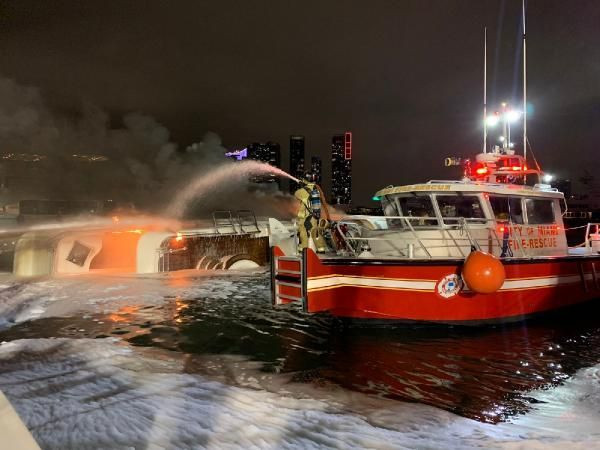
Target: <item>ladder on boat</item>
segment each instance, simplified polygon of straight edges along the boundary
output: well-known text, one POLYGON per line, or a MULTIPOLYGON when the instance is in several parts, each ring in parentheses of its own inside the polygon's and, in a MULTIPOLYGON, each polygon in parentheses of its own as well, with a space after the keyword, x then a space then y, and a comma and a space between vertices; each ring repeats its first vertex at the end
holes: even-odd
POLYGON ((306 263, 305 252, 297 256, 284 256, 277 247, 272 247, 271 252, 271 284, 273 305, 278 306, 294 302, 301 302, 304 310, 306 310, 306 263))

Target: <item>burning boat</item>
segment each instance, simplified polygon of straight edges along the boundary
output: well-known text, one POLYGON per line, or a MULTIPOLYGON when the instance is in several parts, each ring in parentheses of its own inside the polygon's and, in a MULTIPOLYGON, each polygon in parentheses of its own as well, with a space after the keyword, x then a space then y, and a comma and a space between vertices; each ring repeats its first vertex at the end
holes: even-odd
POLYGON ((115 216, 111 219, 90 221, 74 220, 70 222, 36 224, 29 227, 12 229, 2 235, 0 242, 0 270, 14 273, 19 276, 67 275, 107 271, 123 273, 156 273, 190 269, 206 270, 255 268, 267 264, 269 255, 269 243, 277 243, 280 235, 287 239, 290 234, 286 227, 274 219, 258 221, 251 210, 238 211, 214 211, 212 219, 183 224, 150 217, 115 216))

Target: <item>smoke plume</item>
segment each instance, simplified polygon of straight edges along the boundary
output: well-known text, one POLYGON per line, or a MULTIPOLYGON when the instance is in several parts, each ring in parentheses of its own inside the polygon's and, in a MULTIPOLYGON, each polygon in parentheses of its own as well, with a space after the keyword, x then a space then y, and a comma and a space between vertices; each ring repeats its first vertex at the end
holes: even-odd
MULTIPOLYGON (((121 203, 131 203, 152 213, 166 210, 171 199, 194 179, 215 167, 234 163, 223 156, 226 151, 219 136, 209 131, 200 141, 182 150, 171 139, 168 129, 148 115, 137 112, 125 114, 118 126, 111 126, 111 119, 105 111, 91 104, 84 104, 76 114, 67 116, 51 110, 44 101, 38 89, 20 85, 12 80, 0 76, 0 191, 0 206, 26 199, 37 198, 69 200, 111 200, 121 203)), ((205 213, 216 205, 218 209, 249 208, 260 203, 270 203, 285 216, 291 211, 290 198, 277 191, 248 193, 248 179, 240 180, 230 180, 226 190, 229 202, 222 198, 216 198, 223 189, 216 186, 206 187, 215 190, 215 196, 203 195, 204 201, 190 210, 205 213)))

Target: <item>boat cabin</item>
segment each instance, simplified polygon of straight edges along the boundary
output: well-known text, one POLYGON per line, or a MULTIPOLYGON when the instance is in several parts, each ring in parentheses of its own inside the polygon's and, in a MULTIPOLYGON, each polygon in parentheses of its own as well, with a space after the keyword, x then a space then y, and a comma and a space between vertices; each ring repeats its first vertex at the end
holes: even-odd
POLYGON ((562 219, 563 194, 547 185, 532 186, 482 182, 467 180, 463 181, 432 181, 422 184, 386 187, 375 194, 381 200, 384 217, 356 216, 339 221, 337 226, 344 237, 348 251, 363 257, 448 258, 462 258, 469 254, 473 247, 503 258, 520 257, 560 256, 569 254, 562 219))

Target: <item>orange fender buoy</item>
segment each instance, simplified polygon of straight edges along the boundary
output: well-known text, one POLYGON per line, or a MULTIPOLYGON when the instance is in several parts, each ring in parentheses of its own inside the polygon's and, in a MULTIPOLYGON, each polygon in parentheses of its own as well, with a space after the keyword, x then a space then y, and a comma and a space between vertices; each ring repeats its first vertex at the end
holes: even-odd
POLYGON ((505 270, 501 261, 493 255, 480 251, 472 251, 466 259, 462 271, 462 277, 469 289, 477 293, 484 294, 494 293, 501 287, 505 280, 505 270))

